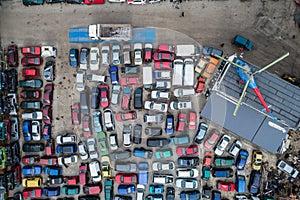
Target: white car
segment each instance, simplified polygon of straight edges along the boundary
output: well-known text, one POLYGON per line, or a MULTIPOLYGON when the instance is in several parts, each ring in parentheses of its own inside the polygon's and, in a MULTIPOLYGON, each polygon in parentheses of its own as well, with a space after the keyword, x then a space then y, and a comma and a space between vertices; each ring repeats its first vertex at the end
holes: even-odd
POLYGON ((25 120, 41 120, 43 119, 43 115, 42 111, 34 111, 36 112, 22 113, 22 119, 25 120))
POLYGON ((152 101, 145 101, 144 104, 144 109, 149 110, 156 110, 162 112, 167 112, 168 106, 168 104, 166 103, 160 103, 152 101))
POLYGON ((159 123, 163 122, 163 114, 155 114, 153 115, 145 114, 143 118, 144 118, 144 122, 147 123, 159 123))
POLYGON ((128 5, 129 4, 138 5, 144 5, 146 2, 146 0, 127 0, 128 5))
POLYGON ((169 89, 171 86, 171 82, 170 81, 162 80, 156 80, 156 89, 169 89))
POLYGON ((173 92, 175 97, 191 96, 195 94, 195 90, 192 88, 177 88, 179 89, 175 89, 173 92))
POLYGON ((153 170, 155 171, 170 170, 174 170, 175 168, 175 163, 172 161, 165 161, 161 162, 153 162, 152 167, 153 170))
POLYGON ((165 99, 169 99, 170 97, 170 92, 162 91, 158 90, 155 90, 151 91, 151 98, 154 99, 161 99, 159 98, 165 99))
POLYGON ((75 134, 71 133, 65 133, 67 134, 59 135, 57 136, 56 139, 57 144, 62 144, 71 143, 75 143, 77 138, 75 134))
POLYGON ((186 178, 177 178, 175 182, 176 187, 182 188, 185 189, 194 189, 198 187, 198 181, 196 179, 186 178))
POLYGON ((230 154, 234 156, 236 156, 239 152, 243 145, 242 144, 239 140, 236 140, 230 147, 228 151, 229 153, 230 154))
POLYGON ((112 64, 115 65, 119 65, 121 63, 120 52, 120 45, 116 44, 115 43, 112 47, 112 64))
POLYGON ((76 80, 76 87, 77 91, 81 92, 82 91, 85 89, 85 81, 84 77, 85 75, 85 71, 81 70, 79 70, 77 71, 76 80))
POLYGON ((123 47, 123 63, 126 65, 130 65, 131 63, 131 56, 130 54, 131 48, 130 44, 124 44, 123 47))
POLYGON ((144 196, 145 186, 140 184, 137 185, 136 200, 144 200, 144 196))
POLYGON ((132 144, 132 126, 130 125, 126 126, 124 126, 123 129, 122 133, 123 137, 123 145, 126 147, 130 147, 132 144))
POLYGON ((41 137, 41 126, 39 121, 32 121, 32 128, 31 126, 32 130, 31 129, 32 133, 32 135, 31 133, 33 141, 40 141, 41 137))
POLYGON ((142 43, 135 43, 134 46, 134 64, 137 65, 142 65, 142 43))
POLYGON ((117 150, 118 148, 117 135, 115 134, 111 134, 109 137, 109 141, 111 149, 112 150, 117 150))
POLYGON ((106 81, 106 76, 94 74, 88 74, 87 76, 87 80, 93 82, 101 83, 105 83, 106 81))
POLYGON ((231 139, 230 136, 226 135, 223 135, 221 139, 219 141, 215 147, 215 154, 219 156, 221 156, 223 154, 231 139))
POLYGON ((100 164, 98 160, 95 160, 89 163, 89 165, 90 175, 92 179, 93 182, 100 182, 102 178, 101 175, 100 164))
POLYGON ((78 143, 78 149, 79 155, 82 160, 86 160, 88 159, 88 155, 87 148, 85 142, 81 141, 78 143))
POLYGON ((88 138, 87 143, 89 153, 90 157, 93 161, 93 159, 98 159, 98 153, 96 149, 96 139, 94 138, 88 138))
POLYGON ((101 62, 103 66, 108 66, 110 63, 110 47, 108 46, 102 46, 101 50, 102 62, 101 62))
POLYGON ((75 164, 78 162, 78 156, 76 155, 72 155, 70 156, 58 157, 58 164, 61 165, 65 165, 63 166, 75 164))
POLYGON ((115 125, 114 124, 112 111, 109 109, 105 109, 104 112, 104 120, 105 126, 107 131, 113 131, 115 129, 115 125))
POLYGON ((190 178, 194 178, 198 177, 199 173, 199 170, 197 169, 191 168, 193 169, 179 168, 178 168, 176 172, 177 177, 190 178))
POLYGON ((111 94, 111 104, 113 105, 117 105, 119 101, 119 97, 121 89, 121 86, 119 85, 113 85, 112 91, 111 94))
POLYGON ((97 47, 91 47, 90 52, 90 69, 94 71, 95 70, 99 70, 100 57, 99 52, 99 48, 97 47))
POLYGON ((190 101, 172 101, 170 104, 170 108, 173 110, 179 110, 188 109, 192 109, 192 102, 190 101))
POLYGON ((171 73, 172 72, 168 71, 155 70, 153 73, 153 77, 156 79, 170 79, 171 77, 171 73))

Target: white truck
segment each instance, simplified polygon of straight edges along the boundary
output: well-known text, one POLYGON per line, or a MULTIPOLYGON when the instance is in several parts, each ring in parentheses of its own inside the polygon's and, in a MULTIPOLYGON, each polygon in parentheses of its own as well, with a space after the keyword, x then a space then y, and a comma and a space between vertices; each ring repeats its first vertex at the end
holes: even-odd
POLYGON ((176 56, 180 57, 184 57, 199 56, 200 54, 200 47, 195 45, 176 45, 176 56))
POLYGON ((188 58, 184 60, 184 81, 183 85, 186 86, 194 86, 194 63, 192 59, 188 58))
POLYGON ((183 60, 179 59, 175 59, 173 63, 174 63, 173 72, 172 81, 172 85, 175 86, 182 86, 183 82, 183 72, 184 64, 183 60))
POLYGON ((143 85, 145 89, 151 89, 153 85, 153 76, 152 67, 150 66, 146 66, 144 67, 143 68, 143 85))
POLYGON ((88 26, 88 31, 89 37, 93 40, 116 40, 127 41, 132 39, 132 26, 129 24, 92 24, 88 26))

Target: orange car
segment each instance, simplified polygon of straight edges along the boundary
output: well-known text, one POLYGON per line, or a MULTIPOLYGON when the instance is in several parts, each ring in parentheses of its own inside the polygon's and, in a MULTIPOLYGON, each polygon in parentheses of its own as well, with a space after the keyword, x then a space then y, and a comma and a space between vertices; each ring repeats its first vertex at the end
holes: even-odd
POLYGON ((216 65, 213 63, 209 62, 206 67, 202 74, 202 78, 203 77, 207 79, 211 78, 212 75, 216 68, 216 65))

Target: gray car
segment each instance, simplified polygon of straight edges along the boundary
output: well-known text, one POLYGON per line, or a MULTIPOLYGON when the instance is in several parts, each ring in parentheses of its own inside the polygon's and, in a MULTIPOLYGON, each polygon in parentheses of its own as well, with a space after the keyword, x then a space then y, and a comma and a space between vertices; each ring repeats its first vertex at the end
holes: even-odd
POLYGON ((88 57, 89 53, 89 49, 84 47, 82 49, 81 47, 80 54, 80 69, 87 70, 88 57))
POLYGON ((128 158, 131 157, 131 152, 129 150, 125 150, 125 151, 114 152, 110 153, 110 157, 111 161, 119 160, 123 160, 128 158))

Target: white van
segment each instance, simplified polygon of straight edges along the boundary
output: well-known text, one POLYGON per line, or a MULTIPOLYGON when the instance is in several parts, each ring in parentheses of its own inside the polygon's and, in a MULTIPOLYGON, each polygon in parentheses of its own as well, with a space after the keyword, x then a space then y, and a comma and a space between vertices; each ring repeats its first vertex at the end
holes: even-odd
POLYGON ((92 82, 100 82, 105 83, 106 81, 106 76, 94 74, 88 74, 87 76, 87 80, 91 81, 92 82))
POLYGON ((194 64, 192 59, 188 58, 189 59, 185 59, 184 62, 185 66, 184 64, 184 73, 183 71, 184 77, 184 81, 183 85, 186 86, 194 86, 194 64))
POLYGON ((165 175, 158 174, 154 174, 153 177, 153 183, 160 184, 164 184, 173 183, 173 176, 171 175, 163 174, 165 175))
POLYGON ((152 67, 150 66, 147 66, 143 67, 143 84, 144 88, 149 89, 151 89, 153 84, 153 76, 152 67))
POLYGON ((291 177, 296 178, 298 176, 299 172, 299 171, 288 164, 285 161, 281 160, 280 160, 277 165, 277 168, 284 172, 289 174, 291 177))
POLYGON ((175 59, 177 60, 174 60, 173 65, 174 67, 173 68, 172 85, 175 86, 182 86, 183 82, 183 70, 184 64, 183 60, 179 59, 175 59))

